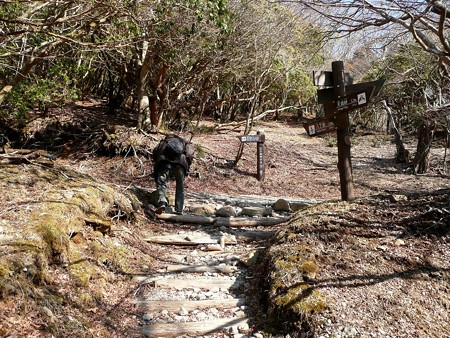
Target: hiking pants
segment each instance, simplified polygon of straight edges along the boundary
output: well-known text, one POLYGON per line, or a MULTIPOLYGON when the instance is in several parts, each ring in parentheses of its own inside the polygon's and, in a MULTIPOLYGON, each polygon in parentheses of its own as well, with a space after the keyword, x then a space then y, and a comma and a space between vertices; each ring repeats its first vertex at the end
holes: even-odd
POLYGON ((156 177, 156 184, 158 195, 158 204, 160 205, 164 203, 169 206, 169 202, 167 196, 167 184, 171 175, 175 177, 176 184, 175 199, 175 211, 181 213, 184 208, 184 185, 185 171, 182 165, 169 163, 164 163, 158 170, 156 177))

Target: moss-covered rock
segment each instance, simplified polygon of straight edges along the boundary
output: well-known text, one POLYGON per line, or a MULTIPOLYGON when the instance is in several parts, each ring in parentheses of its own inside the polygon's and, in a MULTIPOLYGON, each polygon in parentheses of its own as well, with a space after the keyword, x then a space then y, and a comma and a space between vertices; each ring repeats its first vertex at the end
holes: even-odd
POLYGON ((103 297, 108 278, 114 278, 112 271, 118 271, 124 274, 132 272, 132 253, 110 236, 117 226, 123 226, 125 221, 128 227, 141 225, 139 204, 134 196, 119 192, 112 186, 100 182, 87 175, 59 166, 50 167, 30 165, 9 165, 0 167, 0 189, 3 193, 3 203, 11 203, 11 208, 3 209, 0 221, 0 238, 2 246, 2 255, 0 255, 0 298, 15 297, 20 296, 20 290, 27 290, 30 294, 21 297, 31 297, 37 307, 41 300, 48 303, 50 299, 63 299, 59 292, 54 292, 54 286, 69 283, 65 289, 78 288, 83 290, 82 295, 71 300, 81 308, 103 297), (42 293, 46 286, 49 290, 47 294, 42 293))
POLYGON ((271 247, 267 250, 265 259, 268 279, 268 302, 267 317, 269 326, 276 332, 295 333, 294 336, 300 335, 306 337, 314 337, 314 314, 321 312, 327 308, 327 303, 319 289, 315 287, 314 281, 320 273, 320 265, 316 258, 321 254, 319 249, 304 243, 301 235, 305 228, 305 222, 310 222, 315 215, 325 212, 330 206, 324 204, 309 207, 298 212, 293 216, 287 227, 279 231, 274 237, 271 247))

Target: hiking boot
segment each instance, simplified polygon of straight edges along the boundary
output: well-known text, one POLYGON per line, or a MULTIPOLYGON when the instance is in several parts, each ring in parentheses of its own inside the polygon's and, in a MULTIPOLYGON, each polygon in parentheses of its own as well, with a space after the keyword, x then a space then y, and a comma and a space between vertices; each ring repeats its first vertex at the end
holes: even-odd
POLYGON ((155 214, 161 214, 166 211, 166 208, 168 208, 167 203, 163 202, 160 202, 158 207, 155 211, 155 214))

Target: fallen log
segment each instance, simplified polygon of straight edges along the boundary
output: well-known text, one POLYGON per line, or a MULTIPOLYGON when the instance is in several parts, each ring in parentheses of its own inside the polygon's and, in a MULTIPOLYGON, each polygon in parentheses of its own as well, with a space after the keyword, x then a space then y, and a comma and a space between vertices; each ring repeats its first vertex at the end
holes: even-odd
POLYGON ((279 218, 271 217, 262 217, 254 218, 256 217, 248 218, 231 218, 219 217, 215 219, 214 226, 221 227, 221 226, 230 227, 248 227, 267 226, 271 226, 287 222, 291 217, 283 217, 279 218))
POLYGON ((156 214, 156 218, 162 220, 182 223, 197 224, 208 225, 212 225, 214 222, 214 217, 203 216, 197 215, 193 215, 185 214, 181 215, 173 214, 164 213, 160 214, 156 214))
POLYGON ((0 154, 0 164, 12 164, 16 165, 23 164, 32 164, 34 160, 39 164, 50 166, 53 166, 53 162, 40 152, 39 151, 35 151, 22 149, 18 149, 4 154, 0 154))
POLYGON ((287 222, 291 218, 287 217, 241 217, 237 218, 219 217, 212 217, 196 215, 188 215, 166 214, 159 214, 161 215, 156 215, 157 219, 168 221, 181 223, 196 224, 220 226, 233 227, 248 227, 267 226, 271 226, 287 222))

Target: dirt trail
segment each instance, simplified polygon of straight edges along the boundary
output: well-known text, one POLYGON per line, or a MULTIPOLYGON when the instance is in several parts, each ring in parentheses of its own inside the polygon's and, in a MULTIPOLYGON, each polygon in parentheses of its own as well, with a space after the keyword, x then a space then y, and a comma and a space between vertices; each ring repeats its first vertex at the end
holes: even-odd
MULTIPOLYGON (((149 199, 139 195, 139 223, 131 216, 134 202, 118 194, 134 192, 134 187, 149 192, 154 190, 151 160, 132 151, 125 156, 106 157, 95 154, 91 148, 67 154, 63 152, 50 161, 54 166, 34 162, 0 167, 1 201, 0 240, 5 249, 3 257, 10 260, 1 267, 10 272, 5 275, 5 301, 0 304, 0 335, 35 336, 50 334, 57 336, 83 335, 90 337, 142 337, 143 331, 149 337, 164 336, 171 327, 172 335, 185 337, 188 331, 206 337, 241 337, 247 333, 259 338, 259 332, 252 332, 253 324, 265 319, 266 304, 258 303, 261 286, 251 258, 261 261, 254 253, 265 250, 269 243, 268 238, 278 232, 280 239, 275 249, 282 253, 291 246, 308 244, 315 250, 319 273, 309 282, 329 299, 330 308, 324 314, 318 328, 324 332, 324 337, 351 337, 355 333, 368 332, 367 337, 388 337, 382 333, 391 331, 390 337, 409 337, 408 330, 434 338, 433 328, 442 329, 444 314, 432 318, 427 314, 434 309, 448 309, 448 281, 450 250, 445 224, 449 208, 447 195, 413 195, 421 192, 449 188, 449 176, 442 175, 443 148, 433 148, 432 162, 435 169, 426 175, 415 176, 392 160, 395 149, 388 136, 375 134, 353 137, 352 157, 356 202, 350 205, 336 203, 309 214, 296 214, 296 223, 266 227, 240 228, 171 223, 151 218, 149 199), (155 243, 147 240, 151 236, 180 235, 184 240, 198 236, 215 236, 215 242, 188 246, 155 243), (49 263, 39 260, 47 256, 35 251, 24 254, 8 242, 16 238, 23 248, 23 237, 31 241, 39 240, 35 247, 52 247, 49 263), (236 236, 236 244, 226 244, 222 251, 209 251, 208 244, 220 245, 220 237, 227 234, 236 236), (35 216, 34 222, 52 223, 53 232, 46 236, 31 227, 30 215, 35 216), (381 309, 390 314, 372 323, 366 320, 381 309), (214 324, 216 328, 196 326, 200 319, 214 324), (419 319, 399 322, 396 313, 419 319), (388 197, 402 194, 405 198, 392 202, 388 197), (110 233, 98 231, 105 224, 112 227, 110 233), (195 267, 197 271, 185 271, 187 267, 195 267), (61 234, 61 223, 68 227, 61 234), (349 329, 345 336, 340 328, 349 329), (105 213, 105 219, 94 217, 105 213), (78 221, 76 232, 71 228, 78 221)), ((280 197, 300 201, 339 200, 340 194, 336 147, 333 136, 309 138, 301 125, 278 122, 262 122, 255 129, 265 129, 266 179, 260 183, 256 178, 256 145, 246 145, 241 159, 236 167, 232 166, 239 143, 238 132, 221 134, 215 133, 196 135, 193 140, 199 151, 186 184, 188 214, 193 203, 225 205, 242 199, 251 205, 260 198, 263 206, 280 197)), ((140 134, 149 152, 158 140, 140 134)), ((281 292, 298 283, 294 278, 281 292)))

